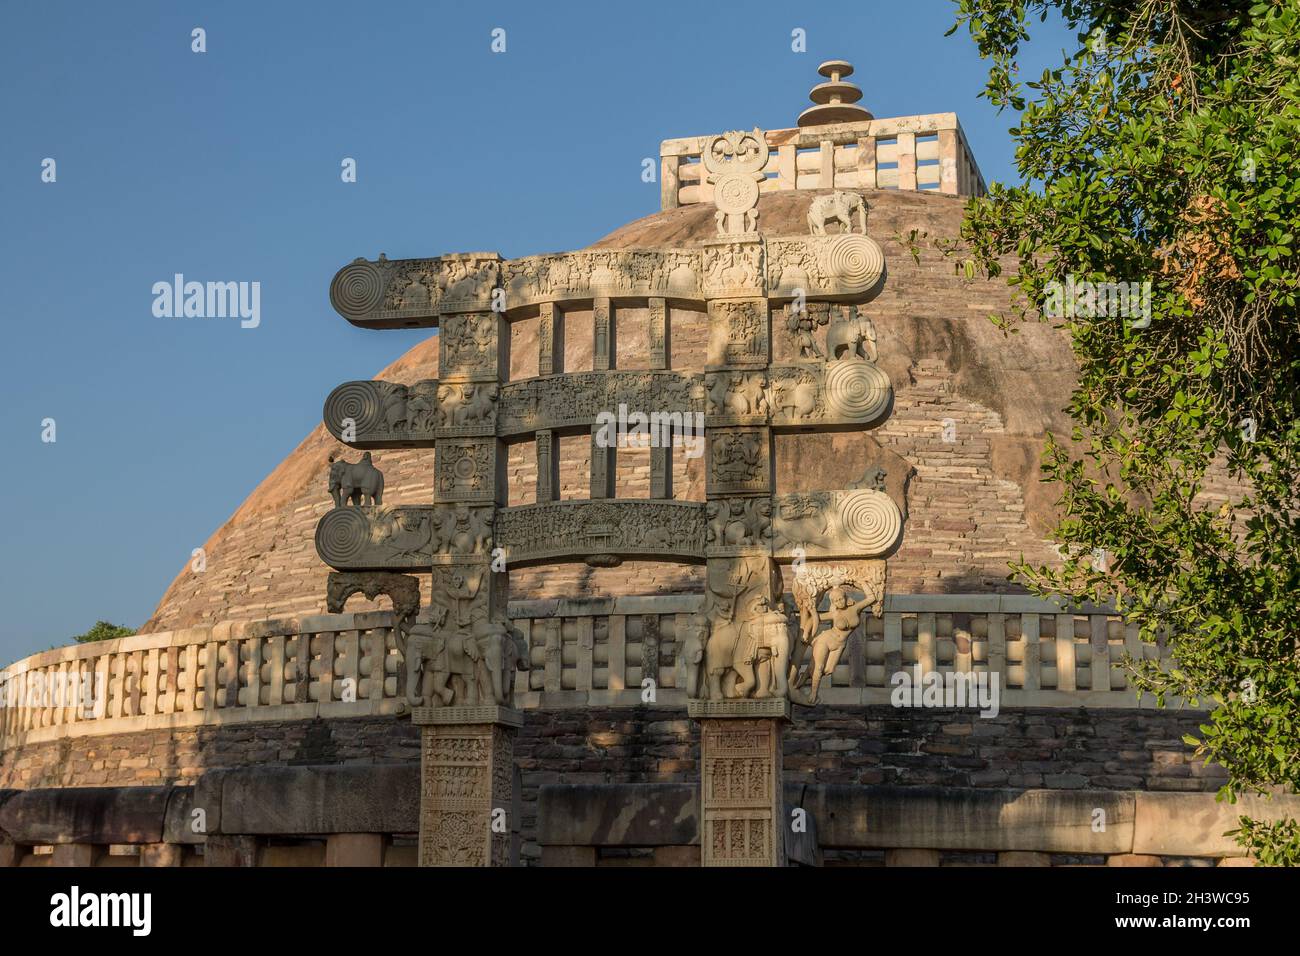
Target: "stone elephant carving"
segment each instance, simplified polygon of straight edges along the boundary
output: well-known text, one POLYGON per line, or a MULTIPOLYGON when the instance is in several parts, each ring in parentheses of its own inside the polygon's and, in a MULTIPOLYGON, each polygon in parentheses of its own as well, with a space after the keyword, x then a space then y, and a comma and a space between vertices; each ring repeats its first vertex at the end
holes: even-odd
POLYGON ((698 699, 705 688, 701 677, 705 662, 705 656, 709 633, 709 623, 707 615, 696 613, 689 618, 685 629, 683 642, 679 651, 679 660, 685 672, 685 688, 688 699, 698 699))
POLYGON ((878 355, 875 326, 868 317, 858 315, 855 307, 851 307, 849 317, 832 323, 828 331, 828 349, 833 360, 849 360, 860 358, 873 362, 877 361, 878 355))
POLYGON ((833 221, 841 225, 845 234, 852 231, 851 215, 858 212, 861 231, 865 236, 867 212, 866 205, 860 194, 838 191, 831 194, 819 196, 810 204, 807 220, 811 234, 817 236, 826 235, 826 224, 833 221))
POLYGON ((767 598, 761 595, 755 601, 747 619, 718 622, 713 626, 706 645, 705 660, 710 699, 786 697, 788 693, 788 668, 790 641, 786 618, 782 612, 772 609, 767 598))
POLYGON ((383 474, 372 464, 371 452, 365 452, 359 462, 351 463, 329 456, 329 490, 336 508, 342 507, 346 504, 365 505, 381 505, 384 486, 383 474))

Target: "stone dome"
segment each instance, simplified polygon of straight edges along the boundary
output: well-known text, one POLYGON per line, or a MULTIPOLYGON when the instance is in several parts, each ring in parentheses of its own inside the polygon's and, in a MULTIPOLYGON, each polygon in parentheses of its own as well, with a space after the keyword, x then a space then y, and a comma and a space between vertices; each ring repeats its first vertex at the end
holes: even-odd
MULTIPOLYGON (((1073 361, 1064 335, 1046 325, 1030 325, 1008 338, 986 318, 1010 306, 1005 282, 966 279, 958 261, 939 252, 933 240, 958 236, 965 199, 927 191, 860 189, 869 206, 868 232, 884 249, 889 273, 881 294, 862 310, 876 325, 881 367, 891 378, 896 398, 890 421, 872 432, 788 434, 776 481, 804 488, 841 488, 860 478, 872 453, 899 456, 917 471, 907 491, 909 531, 890 565, 891 592, 1005 591, 1008 559, 1052 560, 1056 552, 1042 536, 1051 502, 1036 476, 1043 435, 1069 427, 1062 411, 1074 381, 1073 361)), ((323 612, 328 569, 316 555, 312 539, 318 520, 331 506, 326 480, 329 455, 350 452, 318 424, 206 541, 207 569, 197 575, 184 566, 141 631, 167 630, 226 620, 273 618, 323 612)), ((661 593, 702 588, 702 567, 630 560, 618 568, 593 568, 580 564, 512 572, 511 598, 661 593)), ((698 203, 671 208, 624 225, 590 248, 689 247, 715 235, 714 205, 698 203)), ((425 504, 432 499, 432 452, 417 448, 374 451, 374 463, 386 473, 385 504, 425 504)), ((803 235, 810 202, 831 190, 800 189, 764 193, 759 202, 760 228, 768 235, 803 235)), ((406 384, 438 376, 438 338, 434 335, 409 350, 375 377, 406 384)), ((560 497, 587 497, 585 442, 561 451, 560 497)), ((536 355, 536 323, 512 322, 512 379, 534 375, 525 358, 536 355)), ((702 371, 704 339, 693 337, 689 321, 673 339, 674 367, 702 371)), ((513 445, 507 462, 510 493, 533 487, 536 467, 513 445)), ((676 497, 703 501, 703 468, 689 460, 674 481, 676 497)), ((566 368, 591 367, 591 338, 575 335, 566 341, 566 368)), ((627 493, 645 495, 648 479, 643 469, 631 469, 627 493)), ((626 360, 634 368, 641 343, 628 342, 626 360)))

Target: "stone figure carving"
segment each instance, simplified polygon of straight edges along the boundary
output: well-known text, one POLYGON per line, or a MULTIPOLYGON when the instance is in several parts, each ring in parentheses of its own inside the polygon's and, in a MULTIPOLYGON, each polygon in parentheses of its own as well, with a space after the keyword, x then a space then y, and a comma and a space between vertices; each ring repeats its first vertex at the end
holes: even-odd
POLYGON ((706 530, 706 548, 712 551, 730 548, 766 546, 771 540, 771 498, 759 497, 714 500, 706 503, 706 515, 708 523, 706 530))
POLYGON ((771 405, 774 418, 792 421, 816 418, 824 412, 818 376, 814 375, 810 368, 789 366, 772 369, 772 392, 771 405))
POLYGON ((829 313, 819 309, 815 314, 807 309, 797 309, 792 306, 787 317, 786 326, 798 347, 800 359, 825 359, 825 354, 815 340, 815 329, 819 326, 826 326, 829 320, 829 313))
POLYGON ((511 701, 515 670, 526 669, 526 658, 508 621, 499 616, 481 619, 467 629, 446 627, 448 607, 433 609, 429 620, 415 625, 407 645, 407 696, 411 706, 421 706, 427 701, 430 706, 475 705, 490 701, 506 707, 511 701))
POLYGON ((366 451, 358 463, 350 463, 329 455, 329 490, 336 509, 346 504, 361 505, 382 505, 384 482, 383 474, 373 465, 371 453, 366 451))
POLYGON ((871 557, 885 554, 897 543, 902 527, 902 514, 894 500, 886 493, 868 489, 855 489, 782 495, 774 499, 773 542, 775 551, 788 553, 795 548, 802 548, 809 554, 822 556, 871 557))
POLYGON ((492 512, 490 508, 474 508, 462 502, 451 508, 440 509, 438 534, 432 549, 434 553, 481 554, 489 552, 493 548, 492 533, 492 512))
POLYGON ((474 383, 440 385, 437 392, 438 428, 457 428, 473 426, 489 426, 493 424, 495 408, 499 395, 499 386, 495 383, 474 383))
POLYGON ((701 161, 713 186, 718 234, 723 236, 757 232, 759 185, 763 179, 761 171, 768 161, 769 152, 763 132, 756 128, 752 132, 730 131, 713 137, 702 150, 701 161))
POLYGON ((878 358, 875 327, 869 318, 859 315, 856 306, 849 306, 849 315, 831 324, 828 334, 828 346, 833 360, 844 360, 863 359, 875 363, 878 358))
POLYGON ((689 699, 698 699, 705 687, 702 677, 704 669, 706 648, 709 635, 709 620, 707 615, 698 612, 689 616, 683 631, 683 640, 679 650, 679 659, 682 663, 685 673, 685 690, 689 699))
POLYGON ((707 643, 705 656, 710 699, 762 698, 787 696, 788 687, 789 634, 785 614, 775 609, 769 596, 760 594, 754 598, 746 613, 714 627, 707 643))
POLYGON ((790 695, 792 700, 810 705, 816 703, 821 680, 832 674, 852 633, 859 623, 862 611, 869 607, 878 619, 883 612, 887 566, 885 561, 867 561, 847 565, 806 564, 796 575, 792 591, 800 617, 800 631, 790 655, 790 695), (848 597, 847 586, 857 587, 865 594, 862 601, 854 602, 848 597), (811 648, 811 662, 807 670, 800 674, 804 648, 811 648), (828 615, 820 615, 818 609, 822 597, 828 594, 830 606, 828 615), (799 689, 811 681, 811 694, 805 698, 799 689), (830 622, 830 629, 818 632, 822 620, 830 622))
POLYGON ((766 556, 747 556, 730 559, 710 559, 706 582, 706 603, 704 613, 710 625, 705 648, 705 667, 708 698, 717 700, 756 697, 786 696, 788 687, 789 632, 782 606, 780 575, 774 562, 766 556))
POLYGON ((428 557, 432 552, 431 542, 432 516, 427 509, 392 509, 374 515, 372 521, 372 545, 383 548, 391 562, 402 563, 428 557))
POLYGON ((867 207, 862 197, 855 193, 837 191, 830 194, 816 197, 811 203, 807 217, 811 235, 818 236, 826 235, 826 223, 835 222, 841 226, 842 233, 852 232, 851 214, 858 213, 860 230, 864 236, 867 231, 867 207))

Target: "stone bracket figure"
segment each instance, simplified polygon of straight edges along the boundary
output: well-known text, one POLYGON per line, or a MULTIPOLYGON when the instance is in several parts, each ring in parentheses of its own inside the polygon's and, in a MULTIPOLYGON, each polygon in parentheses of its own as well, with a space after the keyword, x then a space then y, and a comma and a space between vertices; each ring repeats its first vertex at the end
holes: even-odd
POLYGON ((873 561, 855 568, 807 566, 796 575, 794 594, 800 613, 800 633, 790 656, 790 700, 811 706, 817 702, 821 681, 832 675, 853 632, 860 624, 862 611, 869 607, 878 619, 883 613, 886 567, 884 561, 873 561), (857 585, 864 593, 863 601, 853 602, 848 596, 846 585, 857 585), (829 613, 824 615, 817 613, 822 594, 829 594, 829 613), (804 648, 811 650, 811 660, 807 669, 800 673, 804 648), (810 682, 812 691, 805 697, 801 688, 810 682), (821 621, 829 621, 830 629, 818 631, 821 621))

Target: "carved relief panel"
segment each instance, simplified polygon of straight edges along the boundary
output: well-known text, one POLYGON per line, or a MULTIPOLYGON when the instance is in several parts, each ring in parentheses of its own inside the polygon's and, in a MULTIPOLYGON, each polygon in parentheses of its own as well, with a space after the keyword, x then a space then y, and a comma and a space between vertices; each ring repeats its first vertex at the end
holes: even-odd
POLYGON ((766 493, 771 491, 771 439, 767 428, 717 428, 708 432, 709 465, 705 492, 710 497, 741 493, 766 493))
POLYGON ((504 454, 499 441, 493 438, 481 439, 440 439, 435 443, 434 480, 434 498, 440 502, 463 501, 477 501, 490 503, 498 500, 498 490, 505 487, 500 470, 504 467, 504 454))

